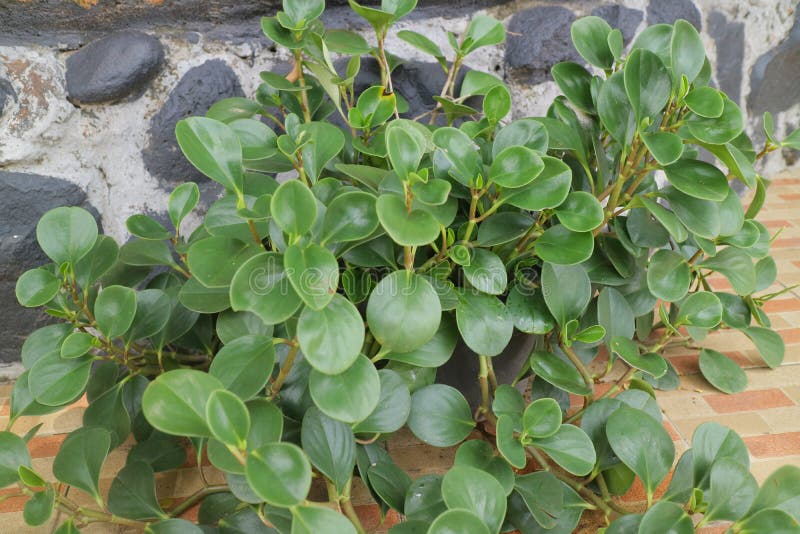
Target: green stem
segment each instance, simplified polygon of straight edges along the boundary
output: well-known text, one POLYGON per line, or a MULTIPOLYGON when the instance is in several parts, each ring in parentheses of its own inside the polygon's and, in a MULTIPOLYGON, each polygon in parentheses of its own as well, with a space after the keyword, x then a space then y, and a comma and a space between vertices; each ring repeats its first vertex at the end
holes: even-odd
POLYGON ((271 396, 274 398, 279 392, 291 369, 299 349, 299 345, 296 338, 295 338, 284 363, 271 387, 271 396))
POLYGON ((301 92, 301 105, 305 122, 310 123, 311 122, 310 109, 303 69, 302 51, 297 48, 294 52, 295 61, 297 69, 299 86, 302 88, 301 92))
POLYGON ((571 347, 562 342, 560 344, 561 349, 572 363, 578 370, 586 384, 590 389, 590 393, 585 396, 586 401, 584 406, 588 406, 594 399, 594 380, 586 367, 571 347))
POLYGON ((168 512, 171 517, 175 517, 179 516, 198 502, 213 494, 229 491, 229 487, 226 485, 214 485, 202 488, 198 490, 168 512))
POLYGON ((341 507, 345 514, 354 526, 358 534, 365 534, 365 530, 359 519, 350 499, 351 493, 352 477, 348 482, 340 499, 341 507))

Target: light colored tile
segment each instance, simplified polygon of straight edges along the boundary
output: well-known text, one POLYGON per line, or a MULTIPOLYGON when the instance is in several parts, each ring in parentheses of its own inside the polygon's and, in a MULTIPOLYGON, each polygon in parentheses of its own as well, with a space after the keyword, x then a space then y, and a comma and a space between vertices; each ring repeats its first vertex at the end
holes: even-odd
POLYGON ((749 413, 741 413, 721 415, 717 415, 710 417, 693 417, 685 419, 676 419, 673 421, 676 427, 683 437, 690 441, 695 429, 701 424, 712 421, 716 422, 732 429, 741 435, 745 436, 762 434, 770 432, 770 425, 757 413, 751 412, 749 413))

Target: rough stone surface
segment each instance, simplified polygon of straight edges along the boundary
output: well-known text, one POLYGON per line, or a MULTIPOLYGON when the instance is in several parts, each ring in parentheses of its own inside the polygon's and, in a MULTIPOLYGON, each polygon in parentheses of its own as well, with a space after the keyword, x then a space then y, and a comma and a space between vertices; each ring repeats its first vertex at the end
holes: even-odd
POLYGON ((741 93, 743 62, 745 43, 745 28, 743 22, 728 22, 725 16, 718 12, 712 12, 708 18, 708 30, 716 45, 716 78, 720 88, 735 102, 740 103, 741 99, 741 93))
POLYGON ((157 73, 164 59, 164 51, 158 39, 140 31, 119 31, 93 42, 71 55, 66 62, 66 85, 69 99, 76 103, 96 103, 118 100, 144 88, 157 73))
POLYGON ((6 79, 0 78, 0 116, 2 116, 6 103, 7 99, 16 99, 16 92, 10 82, 6 79))
POLYGON ((17 278, 27 269, 44 264, 49 261, 37 244, 35 232, 38 220, 46 211, 59 206, 68 205, 81 206, 88 209, 97 215, 95 210, 88 204, 85 192, 68 181, 40 175, 0 171, 0 197, 3 202, 3 208, 0 212, 0 308, 3 312, 3 319, 0 323, 0 362, 18 361, 20 347, 27 334, 46 323, 48 318, 38 309, 23 308, 17 302, 14 291, 17 278))
POLYGON ((228 97, 244 96, 239 79, 232 69, 224 61, 215 59, 206 62, 187 71, 172 91, 161 109, 151 120, 148 145, 143 152, 144 163, 149 173, 167 185, 188 181, 203 181, 207 179, 198 172, 183 155, 178 146, 174 132, 176 123, 181 119, 194 115, 203 115, 215 101, 228 97))
POLYGON ((659 23, 673 24, 677 19, 684 19, 694 25, 698 30, 702 30, 702 20, 700 12, 691 0, 650 0, 647 9, 647 23, 651 25, 659 23))
POLYGON ((787 39, 775 48, 758 58, 752 69, 748 105, 750 112, 760 114, 768 110, 773 113, 789 109, 800 102, 800 67, 800 19, 796 19, 795 23, 787 39))
POLYGON ((562 61, 582 61, 572 45, 570 34, 570 27, 576 16, 569 9, 555 6, 546 6, 528 9, 515 14, 511 19, 508 28, 509 33, 506 46, 506 61, 511 70, 512 76, 518 80, 533 84, 551 80, 550 70, 553 65, 562 61))
POLYGON ((608 22, 612 28, 618 28, 622 32, 624 44, 630 42, 636 33, 636 31, 643 19, 644 15, 641 10, 629 8, 621 5, 614 5, 608 4, 596 8, 592 10, 591 14, 602 18, 608 22))

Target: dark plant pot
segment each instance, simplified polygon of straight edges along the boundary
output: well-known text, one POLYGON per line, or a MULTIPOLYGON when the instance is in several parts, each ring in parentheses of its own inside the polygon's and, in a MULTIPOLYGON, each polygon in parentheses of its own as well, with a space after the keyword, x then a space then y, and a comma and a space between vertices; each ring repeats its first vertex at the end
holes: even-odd
MULTIPOLYGON (((474 410, 480 403, 480 390, 478 382, 479 366, 478 356, 459 339, 453 355, 447 363, 438 369, 436 381, 456 388, 464 395, 474 410)), ((509 383, 513 381, 529 356, 534 346, 535 336, 517 331, 515 331, 505 350, 499 355, 492 358, 492 363, 498 383, 509 383)))

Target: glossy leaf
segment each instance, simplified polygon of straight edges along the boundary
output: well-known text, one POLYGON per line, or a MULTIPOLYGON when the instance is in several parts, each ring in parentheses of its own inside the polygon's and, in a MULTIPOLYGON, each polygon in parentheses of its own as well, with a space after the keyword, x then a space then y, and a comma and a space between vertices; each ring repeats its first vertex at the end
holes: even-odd
POLYGON ((328 206, 324 217, 322 243, 329 241, 333 242, 354 241, 362 239, 372 234, 378 226, 375 197, 367 193, 354 191, 338 195, 328 206))
POLYGON ((57 207, 45 213, 39 220, 36 227, 36 237, 39 245, 48 257, 59 265, 68 262, 75 263, 91 250, 98 236, 97 224, 93 216, 83 208, 75 207, 57 207))
POLYGON ((568 321, 579 317, 586 308, 592 296, 590 280, 583 267, 579 265, 571 266, 564 266, 545 263, 542 268, 542 289, 545 301, 549 310, 561 326, 565 325, 568 321))
POLYGON ((53 474, 59 481, 78 488, 90 494, 99 505, 103 502, 100 492, 99 485, 100 471, 110 448, 110 435, 105 429, 94 427, 84 427, 74 431, 64 440, 53 462, 53 474))
POLYGON ((213 376, 200 371, 185 369, 179 369, 165 372, 149 384, 142 398, 142 410, 149 423, 163 432, 174 435, 204 437, 212 435, 206 421, 206 405, 211 394, 216 390, 224 388, 221 382, 213 376))
POLYGON ((505 493, 502 487, 496 479, 487 473, 476 468, 465 466, 454 466, 445 475, 442 481, 442 494, 445 502, 450 509, 464 509, 475 513, 483 523, 489 527, 490 532, 499 532, 506 513, 506 502, 505 493))
POLYGON ((271 338, 263 335, 243 335, 227 344, 219 350, 212 361, 209 371, 210 375, 218 379, 225 388, 243 399, 248 399, 256 395, 266 384, 274 364, 275 352, 271 338))
POLYGON ((313 465, 331 481, 339 492, 343 491, 350 479, 356 462, 356 445, 353 433, 349 426, 341 422, 331 419, 318 410, 312 408, 305 415, 302 422, 301 438, 303 450, 307 454, 313 465))
POLYGON ((47 270, 39 268, 29 270, 22 274, 17 281, 15 288, 15 295, 20 304, 27 307, 36 307, 44 305, 55 297, 58 293, 61 287, 61 281, 47 270))
POLYGON ((503 150, 494 157, 489 173, 489 179, 501 186, 514 188, 523 187, 538 177, 544 168, 544 161, 532 150, 523 146, 512 146, 503 150))
POLYGON ((703 67, 705 59, 705 48, 698 32, 692 24, 682 19, 675 22, 670 47, 671 65, 676 80, 680 80, 681 76, 686 76, 689 82, 694 81, 703 67))
POLYGON ((352 523, 345 517, 341 514, 327 508, 316 506, 297 506, 292 509, 292 523, 291 534, 316 534, 320 532, 324 532, 332 534, 355 534, 356 530, 352 523))
POLYGON ((156 493, 154 472, 150 465, 141 461, 133 461, 128 463, 116 476, 113 480, 108 495, 108 508, 113 514, 130 519, 141 520, 156 518, 164 519, 168 517, 159 504, 156 493))
POLYGON ((608 35, 611 31, 611 28, 605 20, 595 16, 589 16, 580 18, 572 24, 570 31, 573 43, 578 52, 587 62, 596 67, 603 69, 607 69, 611 68, 614 62, 614 58, 608 46, 607 41, 608 35))
POLYGON ((715 166, 699 160, 682 159, 664 169, 670 183, 684 193, 696 198, 715 201, 722 201, 727 197, 729 188, 725 175, 715 166))
POLYGON ((322 412, 334 419, 348 423, 355 423, 368 417, 377 405, 380 398, 380 379, 377 371, 369 359, 362 355, 358 357, 348 369, 338 375, 327 375, 313 369, 309 378, 309 391, 312 399, 322 412))
POLYGON ((556 387, 577 395, 587 395, 591 392, 591 388, 585 382, 578 371, 572 364, 552 353, 540 351, 534 351, 530 357, 530 362, 531 368, 536 375, 556 387))
POLYGON ((222 443, 243 450, 247 445, 247 438, 250 428, 250 416, 244 403, 234 394, 224 390, 212 391, 206 404, 206 422, 212 435, 222 443))
POLYGON ((636 49, 627 58, 624 71, 624 84, 627 95, 639 120, 656 115, 663 109, 669 98, 672 84, 668 70, 656 54, 645 49, 636 49))
POLYGON ((469 406, 462 394, 454 388, 441 384, 434 384, 413 392, 411 410, 408 420, 408 425, 414 435, 424 442, 437 447, 448 447, 456 444, 465 439, 475 426, 469 406))
POLYGON ((504 303, 494 296, 466 290, 459 294, 459 302, 456 308, 456 315, 459 332, 466 345, 476 353, 483 356, 495 356, 501 353, 510 340, 513 333, 513 321, 504 303))
POLYGON ((246 470, 247 483, 258 496, 274 506, 289 507, 298 505, 306 498, 311 484, 311 465, 302 450, 295 445, 288 443, 270 443, 252 451, 247 455, 246 470))
POLYGON ((20 437, 8 431, 4 431, 0 433, 0 489, 15 483, 19 480, 18 470, 20 466, 31 466, 31 457, 26 444, 20 437))
POLYGON ((595 229, 603 223, 604 219, 603 208, 597 200, 592 194, 581 191, 577 191, 569 194, 562 204, 561 204, 554 210, 558 216, 559 220, 564 227, 575 232, 588 232, 595 229))
POLYGON ((364 339, 364 330, 363 321, 355 306, 342 296, 337 294, 325 308, 319 311, 306 307, 301 314, 297 328, 297 333, 300 346, 310 365, 321 372, 333 375, 343 372, 358 358, 364 339))
POLYGON ((523 432, 529 436, 535 438, 546 438, 551 436, 557 432, 561 425, 562 417, 561 409, 557 402, 551 398, 542 398, 536 400, 527 406, 523 414, 522 422, 523 432))
POLYGON ((566 424, 559 427, 556 433, 549 437, 532 439, 531 444, 535 447, 547 453, 553 461, 570 473, 580 476, 588 474, 592 469, 596 461, 596 455, 594 447, 588 436, 579 428, 573 425, 566 424))
POLYGON ((405 246, 420 246, 429 244, 439 236, 440 230, 439 222, 430 212, 420 209, 413 209, 409 211, 404 201, 400 196, 392 194, 382 194, 377 201, 377 214, 381 225, 397 244, 405 246))
POLYGON ((293 235, 302 235, 310 230, 317 216, 317 205, 313 194, 309 188, 299 180, 289 180, 280 185, 272 197, 270 211, 275 222, 287 233, 293 235))
POLYGON ((653 295, 665 301, 670 302, 678 301, 687 294, 691 282, 689 265, 681 255, 668 250, 658 250, 650 259, 650 263, 647 272, 647 284, 650 291, 653 295))
POLYGON ((241 194, 243 186, 242 150, 238 137, 230 127, 223 123, 216 120, 203 117, 189 117, 178 122, 175 131, 178 143, 186 158, 202 173, 213 180, 219 183, 228 190, 241 194))
POLYGON ((267 252, 253 257, 239 268, 231 281, 230 292, 230 305, 236 311, 248 311, 252 312, 262 319, 266 324, 277 324, 283 322, 294 314, 300 306, 302 301, 293 288, 287 276, 282 255, 272 252, 267 252))

